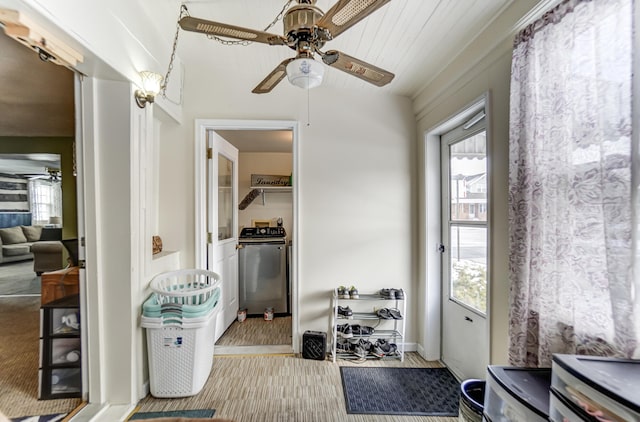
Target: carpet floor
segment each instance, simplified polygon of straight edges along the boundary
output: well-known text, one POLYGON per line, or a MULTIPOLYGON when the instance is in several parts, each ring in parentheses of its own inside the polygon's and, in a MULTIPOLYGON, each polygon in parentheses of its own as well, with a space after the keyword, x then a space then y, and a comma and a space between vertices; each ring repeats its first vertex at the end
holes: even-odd
POLYGON ((0 296, 5 295, 26 295, 41 294, 40 276, 37 276, 33 269, 33 260, 22 261, 9 263, 0 265, 0 296))
POLYGON ((40 312, 40 297, 35 295, 30 297, 0 297, 0 369, 0 409, 7 417, 12 418, 34 415, 45 415, 70 412, 80 405, 81 399, 38 400, 39 340, 40 312))
POLYGON ((428 362, 415 353, 406 353, 404 362, 371 360, 361 363, 343 360, 337 362, 312 360, 290 355, 270 355, 216 356, 207 383, 197 395, 183 398, 165 399, 148 396, 139 403, 139 412, 189 409, 216 409, 215 418, 226 418, 240 422, 459 422, 457 417, 412 416, 347 414, 341 379, 340 367, 441 367, 440 362, 428 362))
POLYGON ((262 318, 248 318, 242 322, 234 321, 221 337, 216 341, 216 346, 244 346, 267 345, 290 345, 292 342, 292 323, 291 316, 287 316, 281 317, 277 316, 271 321, 266 321, 262 318))
POLYGON ((423 416, 457 416, 460 393, 460 384, 447 368, 404 368, 342 367, 341 372, 347 413, 366 414, 418 415, 423 416))

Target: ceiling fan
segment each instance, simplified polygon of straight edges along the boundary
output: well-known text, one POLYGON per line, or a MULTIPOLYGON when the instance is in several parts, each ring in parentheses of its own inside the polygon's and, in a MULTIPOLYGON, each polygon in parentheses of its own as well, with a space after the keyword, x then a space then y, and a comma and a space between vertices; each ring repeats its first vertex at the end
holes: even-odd
POLYGON ((378 86, 384 86, 394 78, 394 74, 339 51, 331 50, 325 52, 321 50, 325 43, 333 39, 390 1, 391 0, 340 0, 325 13, 315 6, 316 0, 296 0, 298 4, 288 9, 283 16, 284 28, 284 36, 222 23, 186 16, 179 20, 179 25, 184 30, 235 39, 289 47, 297 52, 296 57, 284 60, 251 91, 257 94, 269 93, 287 74, 292 84, 306 88, 311 88, 321 83, 324 70, 323 65, 314 59, 314 54, 318 53, 325 64, 378 86))

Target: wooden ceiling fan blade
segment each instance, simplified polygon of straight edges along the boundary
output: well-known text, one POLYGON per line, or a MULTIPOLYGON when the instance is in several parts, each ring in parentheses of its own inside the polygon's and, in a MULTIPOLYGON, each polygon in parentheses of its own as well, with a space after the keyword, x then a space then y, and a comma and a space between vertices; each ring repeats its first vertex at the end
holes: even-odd
POLYGON ((265 32, 237 26, 187 16, 180 19, 179 23, 180 27, 184 30, 223 37, 262 43, 273 45, 285 45, 285 39, 281 36, 265 32))
POLYGON ((380 87, 385 85, 391 82, 395 75, 385 70, 363 61, 350 56, 339 51, 331 50, 322 55, 323 62, 328 65, 380 87))
POLYGON ((252 90, 252 93, 259 94, 269 93, 286 75, 286 68, 287 64, 296 58, 290 58, 283 61, 252 90))
POLYGON ((339 0, 332 8, 327 11, 316 25, 327 30, 333 39, 346 30, 390 1, 391 0, 339 0))

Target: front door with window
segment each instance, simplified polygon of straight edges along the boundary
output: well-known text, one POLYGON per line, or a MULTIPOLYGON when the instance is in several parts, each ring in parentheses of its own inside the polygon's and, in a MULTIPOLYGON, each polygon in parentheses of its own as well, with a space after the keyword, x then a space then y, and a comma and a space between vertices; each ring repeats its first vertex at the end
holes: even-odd
POLYGON ((488 251, 486 133, 483 120, 470 127, 461 126, 442 136, 441 152, 442 178, 442 224, 443 254, 442 271, 443 275, 442 298, 442 360, 460 379, 485 378, 486 368, 488 364, 487 311, 487 255, 488 251))

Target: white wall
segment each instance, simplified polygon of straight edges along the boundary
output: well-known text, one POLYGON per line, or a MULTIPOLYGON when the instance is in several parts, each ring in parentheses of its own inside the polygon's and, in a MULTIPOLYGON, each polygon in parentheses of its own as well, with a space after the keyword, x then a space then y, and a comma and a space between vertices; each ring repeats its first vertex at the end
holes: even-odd
MULTIPOLYGON (((291 239, 293 220, 293 211, 292 192, 265 193, 263 205, 262 196, 257 197, 245 210, 240 210, 238 214, 239 229, 252 226, 252 220, 270 220, 270 225, 275 227, 278 216, 283 218, 283 225, 287 234, 291 239)), ((239 202, 251 191, 251 174, 276 175, 290 175, 292 171, 292 163, 293 157, 291 153, 239 153, 239 202)))
POLYGON ((84 126, 85 154, 82 159, 85 165, 86 217, 86 289, 88 315, 83 315, 83 320, 88 319, 90 328, 86 331, 88 344, 91 351, 89 373, 91 403, 130 403, 137 398, 138 388, 137 348, 141 334, 136 322, 139 309, 138 284, 131 281, 139 271, 135 263, 134 245, 136 229, 132 225, 130 180, 132 171, 131 139, 133 126, 132 110, 121 105, 129 100, 132 91, 129 83, 109 81, 89 80, 83 84, 85 112, 96 116, 95 126, 84 126))
MULTIPOLYGON (((333 91, 320 87, 310 92, 310 119, 307 119, 306 92, 291 86, 285 81, 270 94, 260 95, 250 94, 251 87, 211 79, 207 69, 189 68, 186 77, 184 127, 166 127, 161 140, 161 167, 173 171, 161 173, 160 230, 166 243, 184 251, 183 266, 194 264, 194 187, 193 164, 194 122, 195 118, 214 119, 296 120, 301 121, 299 135, 299 174, 294 176, 294 183, 299 183, 300 289, 300 330, 329 330, 330 292, 340 284, 354 284, 362 291, 374 291, 386 287, 403 287, 410 293, 415 283, 414 254, 416 239, 414 232, 416 202, 415 197, 415 123, 409 99, 393 96, 333 91)), ((407 326, 408 340, 415 341, 415 323, 409 319, 407 326)), ((411 301, 409 309, 416 306, 411 301)))

